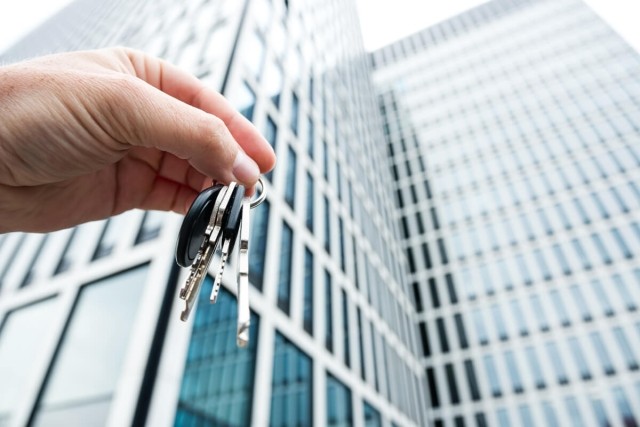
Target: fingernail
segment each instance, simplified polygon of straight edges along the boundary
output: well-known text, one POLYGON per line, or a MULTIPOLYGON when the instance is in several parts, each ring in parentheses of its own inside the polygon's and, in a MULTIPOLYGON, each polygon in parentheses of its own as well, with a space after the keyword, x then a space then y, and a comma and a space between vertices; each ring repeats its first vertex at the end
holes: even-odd
POLYGON ((254 183, 258 180, 260 172, 258 165, 243 151, 239 150, 237 155, 235 159, 232 171, 234 175, 236 180, 243 183, 254 183))

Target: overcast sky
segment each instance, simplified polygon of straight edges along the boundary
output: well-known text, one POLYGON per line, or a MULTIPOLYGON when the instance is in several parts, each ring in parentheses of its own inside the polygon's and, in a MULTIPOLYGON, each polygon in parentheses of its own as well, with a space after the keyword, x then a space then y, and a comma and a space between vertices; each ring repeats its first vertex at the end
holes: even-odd
MULTIPOLYGON (((373 50, 377 48, 485 2, 481 0, 356 0, 360 14, 366 50, 373 50)), ((72 0, 5 0, 0 5, 0 53, 6 49, 61 8, 68 4, 72 0)), ((637 20, 640 15, 640 0, 584 0, 625 38, 636 50, 640 52, 640 25, 637 20)))

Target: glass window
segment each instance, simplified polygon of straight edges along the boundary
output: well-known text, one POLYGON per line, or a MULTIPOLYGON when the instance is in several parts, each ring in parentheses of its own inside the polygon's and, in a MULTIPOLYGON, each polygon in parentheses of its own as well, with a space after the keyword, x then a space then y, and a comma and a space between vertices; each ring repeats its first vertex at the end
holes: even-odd
POLYGON ((488 427, 488 425, 484 413, 483 413, 480 412, 475 414, 476 426, 479 427, 488 427))
POLYGON ((445 371, 447 382, 450 400, 450 404, 456 404, 460 403, 460 399, 453 366, 450 362, 445 365, 445 371))
POLYGON ((295 199, 296 179, 296 175, 297 157, 295 152, 291 146, 288 146, 287 159, 287 165, 285 183, 284 194, 285 200, 290 207, 294 208, 295 199))
POLYGON ((449 353, 449 346, 447 337, 446 332, 446 328, 444 324, 444 319, 440 317, 436 319, 436 324, 438 332, 439 337, 440 349, 442 353, 449 353))
POLYGON ((523 387, 522 380, 520 376, 515 357, 513 351, 509 350, 504 353, 504 357, 509 374, 510 380, 511 380, 512 388, 515 393, 520 393, 523 391, 523 387))
POLYGON ((620 327, 615 327, 613 330, 613 334, 616 340, 627 365, 628 369, 633 370, 638 370, 638 365, 636 357, 628 341, 622 328, 620 327))
POLYGON ((607 427, 611 425, 609 421, 607 416, 606 411, 602 402, 600 399, 592 398, 591 401, 592 407, 598 427, 607 427))
POLYGON ((511 311, 520 335, 524 336, 528 335, 528 329, 523 313, 522 309, 518 300, 513 298, 510 302, 511 311))
POLYGON ((570 288, 572 299, 575 303, 581 316, 584 321, 591 321, 592 318, 585 300, 578 286, 574 284, 570 288))
POLYGON ((511 427, 512 425, 510 422, 509 416, 507 410, 503 408, 503 409, 498 410, 496 415, 498 420, 498 423, 500 427, 511 427))
POLYGON ((309 249, 305 247, 304 268, 305 268, 304 285, 303 310, 303 329, 311 335, 313 335, 313 304, 314 260, 313 254, 309 249))
POLYGON ((351 394, 350 389, 332 375, 327 373, 326 382, 327 380, 327 426, 344 427, 353 425, 351 394))
MULTIPOLYGON (((209 303, 209 296, 207 292, 200 292, 198 307, 194 313, 195 317, 179 397, 176 418, 173 425, 209 425, 213 419, 217 424, 229 426, 241 426, 250 425, 259 327, 259 319, 252 311, 250 319, 251 327, 248 347, 240 348, 236 344, 237 310, 237 299, 222 286, 215 305, 209 303)), ((213 280, 208 276, 203 288, 210 288, 213 280)), ((282 371, 278 371, 278 377, 274 377, 274 381, 277 385, 282 371)))
POLYGON ((557 289, 553 289, 550 293, 551 300, 554 307, 554 311, 558 317, 562 326, 570 326, 570 320, 564 304, 561 297, 560 293, 557 289))
POLYGON ((617 274, 613 274, 612 278, 616 288, 621 299, 624 303, 629 311, 636 311, 637 307, 634 297, 630 293, 626 284, 621 275, 617 274))
POLYGON ((271 399, 270 425, 286 427, 291 427, 312 424, 312 359, 303 352, 281 334, 276 332, 273 360, 272 394, 271 399))
POLYGON ((249 277, 251 282, 258 290, 262 290, 265 263, 266 251, 270 206, 269 200, 265 200, 262 204, 251 213, 251 243, 249 249, 250 254, 249 259, 249 277))
POLYGON ((568 340, 569 347, 573 356, 577 368, 583 380, 587 380, 591 379, 591 376, 588 365, 584 356, 584 354, 580 346, 578 338, 574 337, 570 337, 568 340))
POLYGON ((447 287, 451 304, 456 304, 458 301, 457 295, 454 282, 451 273, 446 273, 445 276, 445 280, 447 284, 447 287))
POLYGON ((546 425, 548 427, 560 427, 559 423, 557 419, 555 411, 551 402, 546 401, 542 403, 542 404, 546 425))
POLYGON ((298 134, 299 120, 299 99, 296 93, 292 93, 291 109, 290 118, 290 125, 292 132, 296 135, 298 134))
POLYGON ((606 248, 602 239, 597 233, 592 233, 591 236, 592 240, 600 255, 603 263, 607 264, 611 264, 612 260, 611 256, 606 248))
MULTIPOLYGON (((60 231, 48 234, 44 236, 39 250, 30 265, 29 271, 24 275, 21 287, 27 286, 41 279, 49 276, 54 268, 57 266, 60 249, 58 243, 59 239, 67 230, 60 230, 60 231)), ((9 274, 6 275, 2 273, 2 269, 0 266, 0 284, 3 276, 8 280, 9 274)))
POLYGON ((463 322, 462 316, 459 312, 454 315, 454 319, 456 326, 456 330, 458 335, 460 347, 462 349, 468 348, 468 342, 463 322))
POLYGON ((631 250, 627 244, 626 244, 625 240, 617 228, 613 227, 610 231, 619 247, 625 258, 629 259, 633 258, 633 254, 631 250))
POLYGON ((482 315, 482 312, 480 308, 476 308, 472 313, 472 317, 475 328, 478 341, 479 345, 486 345, 488 342, 488 336, 487 332, 482 315))
POLYGON ((84 260, 87 256, 87 250, 89 250, 89 254, 91 254, 94 235, 91 231, 91 224, 87 223, 74 228, 69 241, 57 266, 54 274, 59 274, 71 269, 73 265, 84 260))
POLYGON ((324 270, 325 298, 325 346, 329 351, 333 351, 333 336, 332 301, 332 279, 330 273, 326 270, 324 270))
POLYGON ((535 426, 530 409, 526 404, 521 404, 523 405, 519 405, 518 410, 522 423, 521 425, 524 427, 533 427, 535 426))
POLYGON ((438 394, 439 387, 437 385, 434 368, 428 367, 426 370, 427 381, 431 406, 433 408, 440 408, 440 402, 438 394))
POLYGON ((286 314, 290 315, 290 301, 291 283, 293 248, 293 230, 285 221, 283 224, 281 242, 280 264, 277 301, 278 307, 283 310, 286 314))
POLYGON ((7 426, 12 424, 13 412, 27 397, 29 385, 34 382, 36 372, 33 368, 42 357, 48 357, 44 352, 47 339, 52 334, 53 320, 57 303, 57 299, 51 298, 9 312, 4 321, 0 330, 0 383, 0 425, 7 426))
POLYGON ((130 270, 85 286, 81 290, 51 367, 39 401, 36 408, 34 425, 78 425, 89 419, 97 423, 106 421, 109 411, 109 407, 121 375, 121 369, 129 343, 131 325, 135 317, 147 272, 147 266, 130 270))
POLYGON ((613 365, 606 347, 600 335, 597 331, 595 331, 589 334, 592 344, 595 349, 604 372, 607 375, 613 375, 615 372, 613 365))
POLYGON ((135 243, 138 244, 157 238, 159 236, 162 226, 163 221, 166 216, 165 212, 157 211, 146 211, 144 215, 140 229, 138 232, 135 243))
POLYGON ((492 355, 485 355, 483 358, 483 362, 485 367, 485 371, 488 379, 491 392, 494 397, 500 397, 502 394, 500 383, 497 370, 492 355))
POLYGON ((351 364, 350 346, 349 329, 348 298, 346 293, 344 289, 341 290, 342 304, 342 311, 343 333, 343 356, 346 366, 350 368, 351 364))
POLYGON ((327 196, 323 196, 324 216, 324 247, 327 253, 331 254, 331 232, 330 211, 331 213, 330 207, 329 200, 327 196))
POLYGON ((366 374, 365 353, 364 340, 364 326, 362 320, 361 310, 360 307, 356 307, 358 332, 357 335, 359 342, 360 371, 362 380, 365 382, 367 377, 366 374))
POLYGON ((537 357, 535 348, 532 346, 528 346, 525 351, 526 356, 536 388, 541 389, 545 388, 546 386, 542 370, 537 357))
POLYGON ((279 107, 280 100, 283 88, 283 79, 284 81, 282 67, 274 60, 268 62, 264 77, 263 84, 266 94, 272 101, 276 107, 279 107))
POLYGON ((565 398, 565 404, 569 418, 572 422, 572 427, 582 427, 585 425, 579 408, 575 397, 572 396, 565 398))
POLYGON ((115 249, 118 239, 121 235, 123 226, 127 223, 130 217, 126 214, 121 214, 107 220, 103 230, 102 235, 94 252, 93 257, 94 260, 110 255, 115 249))
POLYGON ((466 375, 472 400, 477 401, 481 399, 480 389, 477 381, 475 372, 472 360, 469 359, 464 361, 465 371, 466 375))
POLYGON ((497 303, 491 304, 491 310, 493 319, 496 326, 496 330, 498 334, 499 339, 504 341, 508 339, 508 335, 506 327, 506 323, 502 314, 500 307, 497 303))
POLYGON ((363 403, 364 417, 364 427, 381 427, 382 425, 380 413, 372 406, 368 402, 364 401, 363 403))
POLYGON ((306 209, 305 224, 308 229, 313 233, 314 229, 314 199, 315 195, 314 188, 314 182, 313 178, 311 174, 307 172, 306 178, 307 180, 306 186, 307 198, 306 209))
POLYGON ((531 294, 530 301, 532 309, 534 316, 537 320, 539 330, 544 331, 549 331, 549 326, 548 319, 545 312, 539 296, 536 294, 531 294))
POLYGON ((556 378, 559 384, 567 384, 568 382, 567 374, 559 351, 555 343, 551 341, 548 341, 545 346, 549 357, 552 363, 553 368, 555 372, 556 378))
POLYGON ((275 151, 278 131, 277 125, 270 115, 267 115, 266 120, 265 126, 264 137, 275 151))
POLYGON ((314 123, 312 117, 308 117, 307 122, 307 136, 308 134, 307 143, 307 153, 309 157, 313 160, 315 155, 315 142, 314 123))
POLYGON ((609 301, 607 294, 602 287, 601 282, 597 279, 591 280, 591 286, 596 297, 596 300, 598 300, 600 305, 603 312, 606 316, 611 316, 614 314, 613 309, 609 301))
POLYGON ((620 418, 621 424, 625 426, 637 426, 638 424, 631 408, 631 407, 622 387, 615 387, 613 390, 613 395, 621 417, 620 418))
POLYGON ((428 279, 428 283, 432 305, 434 309, 440 307, 440 304, 436 281, 434 277, 432 277, 428 279))
POLYGON ((254 77, 259 78, 262 72, 265 54, 265 45, 263 39, 255 30, 246 40, 242 57, 254 77))

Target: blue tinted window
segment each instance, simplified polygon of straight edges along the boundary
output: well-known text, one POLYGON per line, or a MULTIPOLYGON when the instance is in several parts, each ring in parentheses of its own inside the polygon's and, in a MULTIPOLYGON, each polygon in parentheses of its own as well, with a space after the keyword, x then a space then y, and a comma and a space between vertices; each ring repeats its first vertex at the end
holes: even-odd
POLYGON ((288 146, 287 157, 287 166, 285 183, 284 194, 285 200, 289 205, 290 207, 294 208, 295 199, 296 181, 296 173, 297 157, 295 152, 291 146, 288 146))
POLYGON ((381 427, 382 425, 380 413, 372 406, 367 402, 363 402, 364 422, 365 427, 381 427))
POLYGON ((152 240, 159 236, 164 218, 165 218, 165 213, 160 211, 149 211, 145 212, 141 227, 136 238, 136 245, 147 241, 152 240))
MULTIPOLYGON (((230 426, 245 426, 250 425, 259 323, 259 319, 252 311, 251 315, 250 340, 248 346, 244 348, 236 347, 237 301, 223 286, 218 294, 217 305, 210 304, 208 292, 200 292, 198 308, 193 314, 195 318, 178 403, 174 426, 195 425, 206 425, 215 420, 214 424, 230 426)), ((209 289, 212 285, 212 281, 208 276, 202 287, 209 289)))
POLYGON ((590 380, 591 376, 589 368, 578 340, 576 337, 571 337, 568 341, 569 346, 575 362, 578 369, 583 380, 590 380))
POLYGON ((276 331, 273 368, 270 425, 283 427, 308 426, 312 424, 312 359, 299 349, 282 335, 276 331))
POLYGON ((621 424, 625 426, 637 426, 638 424, 631 408, 631 407, 622 387, 614 387, 613 392, 614 398, 619 412, 621 424))
POLYGON ((324 270, 325 301, 325 346, 329 351, 333 351, 333 332, 332 299, 332 279, 330 273, 326 270, 324 270))
POLYGON ((307 201, 306 205, 305 222, 306 227, 312 232, 314 231, 314 203, 315 197, 314 186, 314 182, 313 178, 311 174, 307 172, 306 178, 307 180, 306 185, 307 201))
POLYGON ((615 372, 614 368, 607 349, 599 333, 595 331, 590 333, 590 337, 592 344, 595 349, 604 372, 608 375, 613 375, 615 372))
POLYGON ((615 274, 612 278, 614 282, 617 291, 621 299, 624 303, 629 311, 634 311, 638 308, 634 297, 630 293, 626 284, 622 277, 618 274, 615 274))
POLYGON ((341 291, 342 303, 342 310, 343 332, 343 353, 345 363, 347 367, 351 366, 350 344, 349 333, 349 325, 348 302, 347 293, 343 290, 341 291))
POLYGON ((572 296, 572 298, 577 307, 579 312, 580 312, 581 316, 584 321, 590 321, 592 318, 585 300, 578 286, 573 284, 570 289, 572 296))
POLYGON ((604 290, 602 286, 600 281, 596 279, 591 281, 591 286, 596 297, 596 299, 599 303, 601 307, 603 314, 610 316, 614 314, 613 309, 609 301, 608 295, 604 290))
POLYGON ((525 352, 526 356, 529 366, 536 388, 541 389, 546 387, 545 382, 542 370, 537 357, 535 348, 532 346, 527 347, 525 352))
POLYGON ((522 380, 517 366, 515 357, 513 351, 509 350, 504 353, 505 360, 512 386, 513 391, 516 393, 521 393, 523 390, 522 380))
POLYGON ((593 412, 595 417, 596 422, 598 427, 608 427, 611 425, 609 421, 603 404, 600 399, 592 398, 591 400, 593 412))
POLYGON ((249 247, 249 275, 250 281, 257 289, 262 290, 265 262, 268 227, 269 220, 270 206, 269 202, 265 201, 258 207, 251 212, 251 243, 249 247))
POLYGON ((345 385, 327 372, 326 383, 327 381, 327 426, 336 427, 345 427, 353 425, 351 391, 345 385))
POLYGON ((256 100, 256 96, 253 90, 249 86, 246 82, 243 82, 237 94, 236 95, 235 106, 240 112, 244 116, 251 121, 253 118, 254 109, 256 100))
POLYGON ((323 197, 324 207, 324 247, 327 252, 331 254, 331 245, 330 212, 331 212, 330 208, 329 199, 325 196, 323 197))
POLYGON ((445 374, 447 382, 447 388, 449 392, 450 402, 451 404, 455 404, 460 403, 460 399, 453 365, 450 362, 445 365, 445 374))
POLYGON ((305 254, 304 263, 305 271, 304 282, 303 317, 303 327, 309 334, 313 335, 313 299, 314 265, 313 253, 307 248, 305 248, 305 254))
POLYGON ((477 401, 481 399, 481 395, 474 368, 472 360, 469 359, 464 361, 465 372, 467 377, 469 388, 470 394, 473 401, 477 401))
POLYGON ((543 402, 542 407, 543 405, 543 409, 546 425, 548 427, 558 427, 560 426, 557 419, 555 411, 552 404, 549 402, 543 402))
POLYGON ((299 111, 299 98, 294 92, 292 95, 291 109, 290 118, 290 123, 291 129, 296 136, 298 133, 299 111))
POLYGON ((547 350, 548 355, 552 363, 558 383, 562 384, 566 384, 568 381, 566 371, 560 354, 555 343, 553 342, 548 342, 545 346, 547 350))
POLYGON ((534 427, 534 424, 532 416, 530 409, 527 405, 519 405, 518 410, 522 424, 520 424, 524 427, 534 427))
POLYGON ((629 370, 638 370, 638 365, 637 360, 633 350, 630 345, 622 328, 620 327, 615 327, 613 330, 613 334, 624 358, 626 364, 629 370))
POLYGON ((481 309, 477 308, 472 312, 472 320, 474 324, 479 344, 484 345, 488 343, 488 337, 487 332, 482 315, 481 309))
POLYGON ((277 298, 278 307, 288 314, 290 311, 290 301, 291 283, 293 247, 293 229, 285 222, 283 222, 281 242, 280 263, 280 267, 277 298))
POLYGON ((563 302, 560 294, 558 290, 555 289, 551 291, 550 295, 554 308, 554 310, 560 321, 563 326, 568 326, 570 323, 569 317, 563 302))
POLYGON ((585 425, 579 408, 577 403, 576 398, 572 396, 565 398, 565 404, 567 411, 569 415, 568 419, 572 421, 572 427, 582 427, 585 425))
POLYGON ((487 375, 489 382, 491 392, 494 397, 498 397, 502 395, 500 383, 497 370, 492 355, 485 355, 483 360, 485 367, 485 371, 487 375))
POLYGON ((364 336, 364 326, 362 321, 362 317, 360 307, 357 307, 357 314, 358 332, 357 334, 358 338, 360 363, 360 367, 361 377, 363 381, 366 381, 366 370, 365 359, 364 336))

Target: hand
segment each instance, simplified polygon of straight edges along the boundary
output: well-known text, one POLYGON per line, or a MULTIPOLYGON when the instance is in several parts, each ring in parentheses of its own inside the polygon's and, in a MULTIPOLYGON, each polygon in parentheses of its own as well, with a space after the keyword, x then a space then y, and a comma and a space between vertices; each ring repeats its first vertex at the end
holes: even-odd
POLYGON ((114 215, 133 208, 167 210, 185 213, 196 195, 213 180, 227 183, 233 180, 252 188, 259 175, 272 169, 275 163, 275 153, 250 122, 235 110, 222 95, 207 87, 194 77, 163 61, 124 47, 100 50, 53 55, 0 68, 0 231, 50 231, 114 215))

